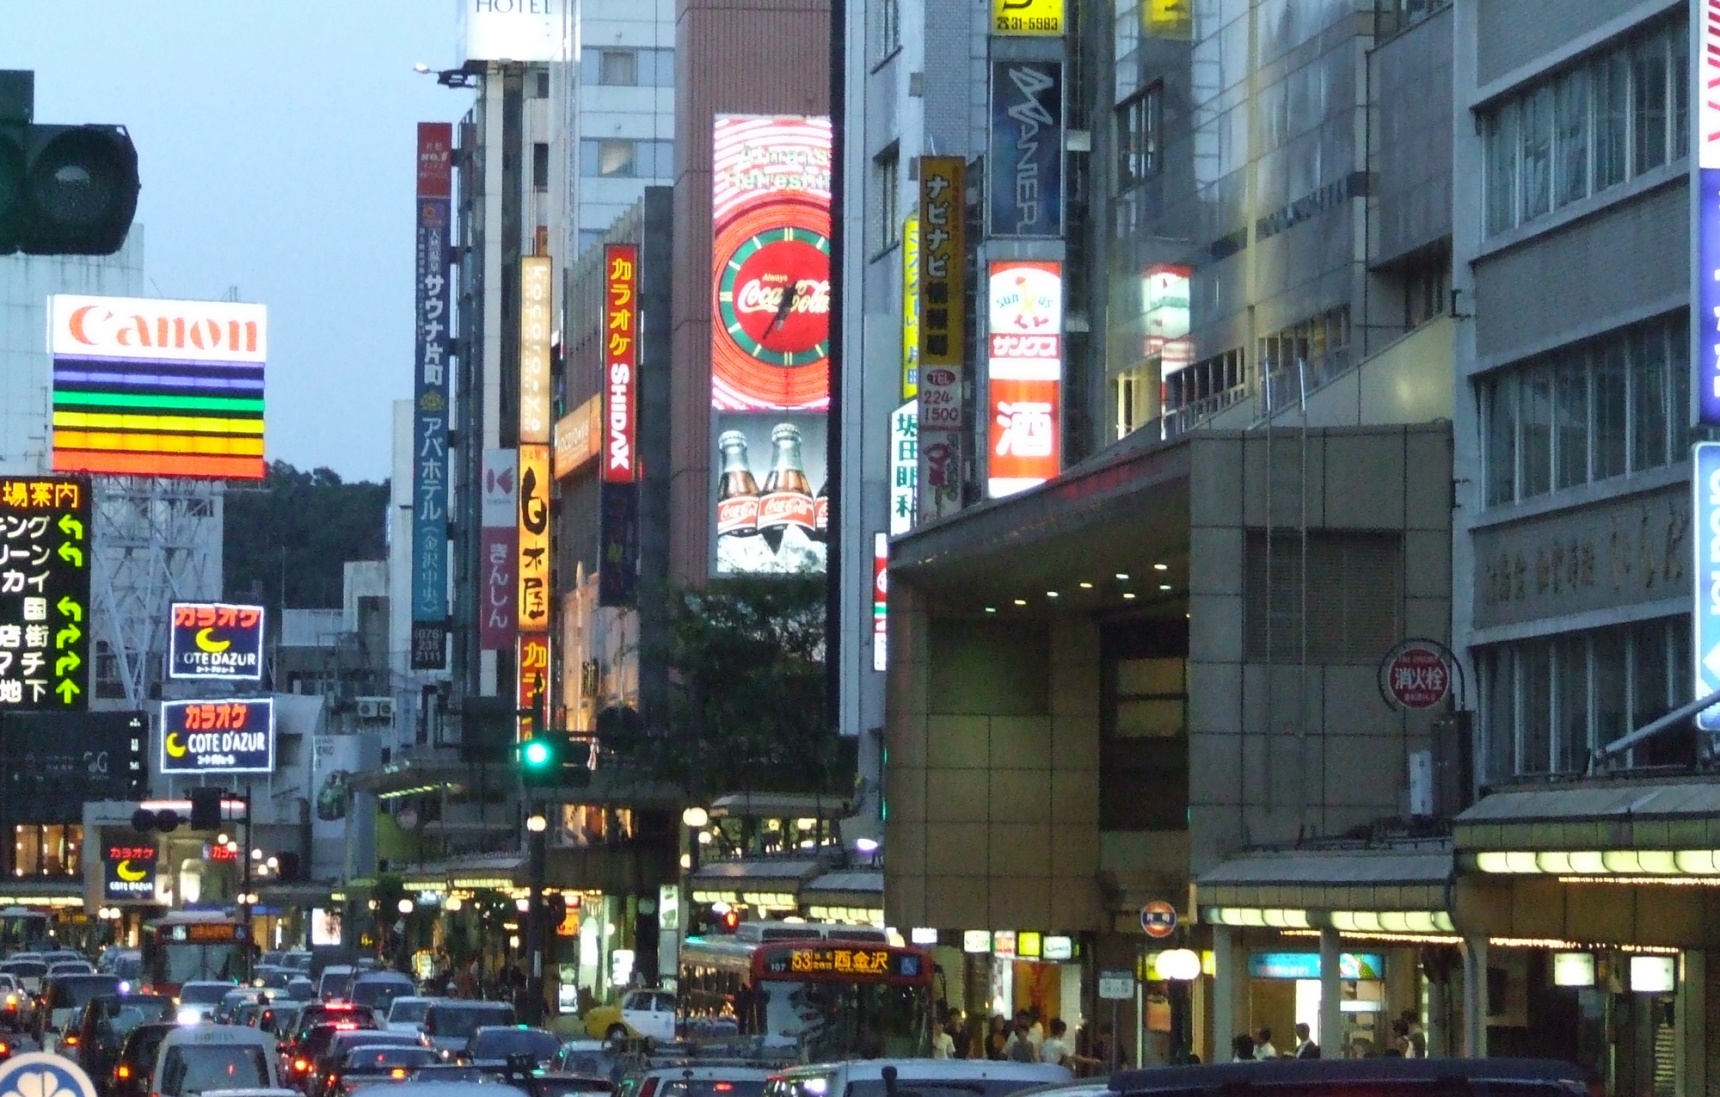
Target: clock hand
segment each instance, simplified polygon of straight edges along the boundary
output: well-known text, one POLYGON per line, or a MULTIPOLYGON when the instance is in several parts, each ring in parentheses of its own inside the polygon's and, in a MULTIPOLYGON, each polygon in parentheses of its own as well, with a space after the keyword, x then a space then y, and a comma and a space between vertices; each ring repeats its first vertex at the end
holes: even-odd
POLYGON ((788 317, 797 298, 800 284, 798 280, 784 292, 783 299, 775 316, 761 338, 767 337, 785 322, 788 317))

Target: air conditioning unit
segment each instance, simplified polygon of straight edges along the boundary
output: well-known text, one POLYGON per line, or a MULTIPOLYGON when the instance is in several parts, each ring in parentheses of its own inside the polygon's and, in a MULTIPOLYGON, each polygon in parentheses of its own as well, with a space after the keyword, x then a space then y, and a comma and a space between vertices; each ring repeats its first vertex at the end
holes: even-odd
POLYGON ((366 698, 357 699, 356 705, 358 717, 362 720, 379 718, 379 703, 376 699, 366 698))
POLYGON ((377 715, 379 719, 388 720, 392 720, 394 716, 394 702, 392 698, 382 698, 377 701, 377 715))

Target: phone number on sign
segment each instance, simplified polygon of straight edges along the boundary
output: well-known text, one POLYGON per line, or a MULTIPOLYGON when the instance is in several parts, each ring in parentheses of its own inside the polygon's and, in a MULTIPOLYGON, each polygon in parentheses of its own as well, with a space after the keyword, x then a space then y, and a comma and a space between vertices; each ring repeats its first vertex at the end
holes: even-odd
POLYGON ((1024 17, 1019 16, 996 16, 996 30, 1000 32, 1042 32, 1050 34, 1062 34, 1061 19, 1053 16, 1024 17))

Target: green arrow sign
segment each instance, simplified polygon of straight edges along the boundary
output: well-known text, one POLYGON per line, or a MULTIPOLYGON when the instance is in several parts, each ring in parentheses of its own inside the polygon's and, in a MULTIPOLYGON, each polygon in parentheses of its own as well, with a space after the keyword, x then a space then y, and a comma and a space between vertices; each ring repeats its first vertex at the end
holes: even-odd
POLYGON ((55 668, 55 674, 59 677, 64 677, 81 666, 81 660, 75 652, 68 652, 56 659, 55 668))
POLYGON ((82 637, 81 630, 74 624, 68 624, 56 633, 55 643, 56 649, 63 649, 69 645, 77 643, 82 637))
POLYGON ((78 567, 82 567, 84 560, 82 550, 69 542, 65 542, 58 548, 58 556, 78 567))
POLYGON ((68 596, 63 596, 57 604, 56 607, 63 616, 75 622, 80 622, 82 618, 82 606, 68 596))
POLYGON ((58 682, 55 688, 60 695, 63 703, 68 705, 72 704, 75 697, 81 693, 81 689, 72 680, 66 679, 58 682))
POLYGON ((82 523, 72 515, 66 514, 59 521, 58 526, 61 531, 74 539, 80 541, 84 539, 84 528, 82 523))

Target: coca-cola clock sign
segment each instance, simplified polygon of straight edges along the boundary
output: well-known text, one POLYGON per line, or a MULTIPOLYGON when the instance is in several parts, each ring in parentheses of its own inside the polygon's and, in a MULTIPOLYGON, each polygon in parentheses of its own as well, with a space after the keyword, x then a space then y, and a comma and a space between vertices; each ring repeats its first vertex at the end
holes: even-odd
POLYGON ((722 115, 715 118, 713 139, 712 406, 717 412, 824 411, 829 405, 828 356, 830 333, 830 125, 826 118, 722 115))

